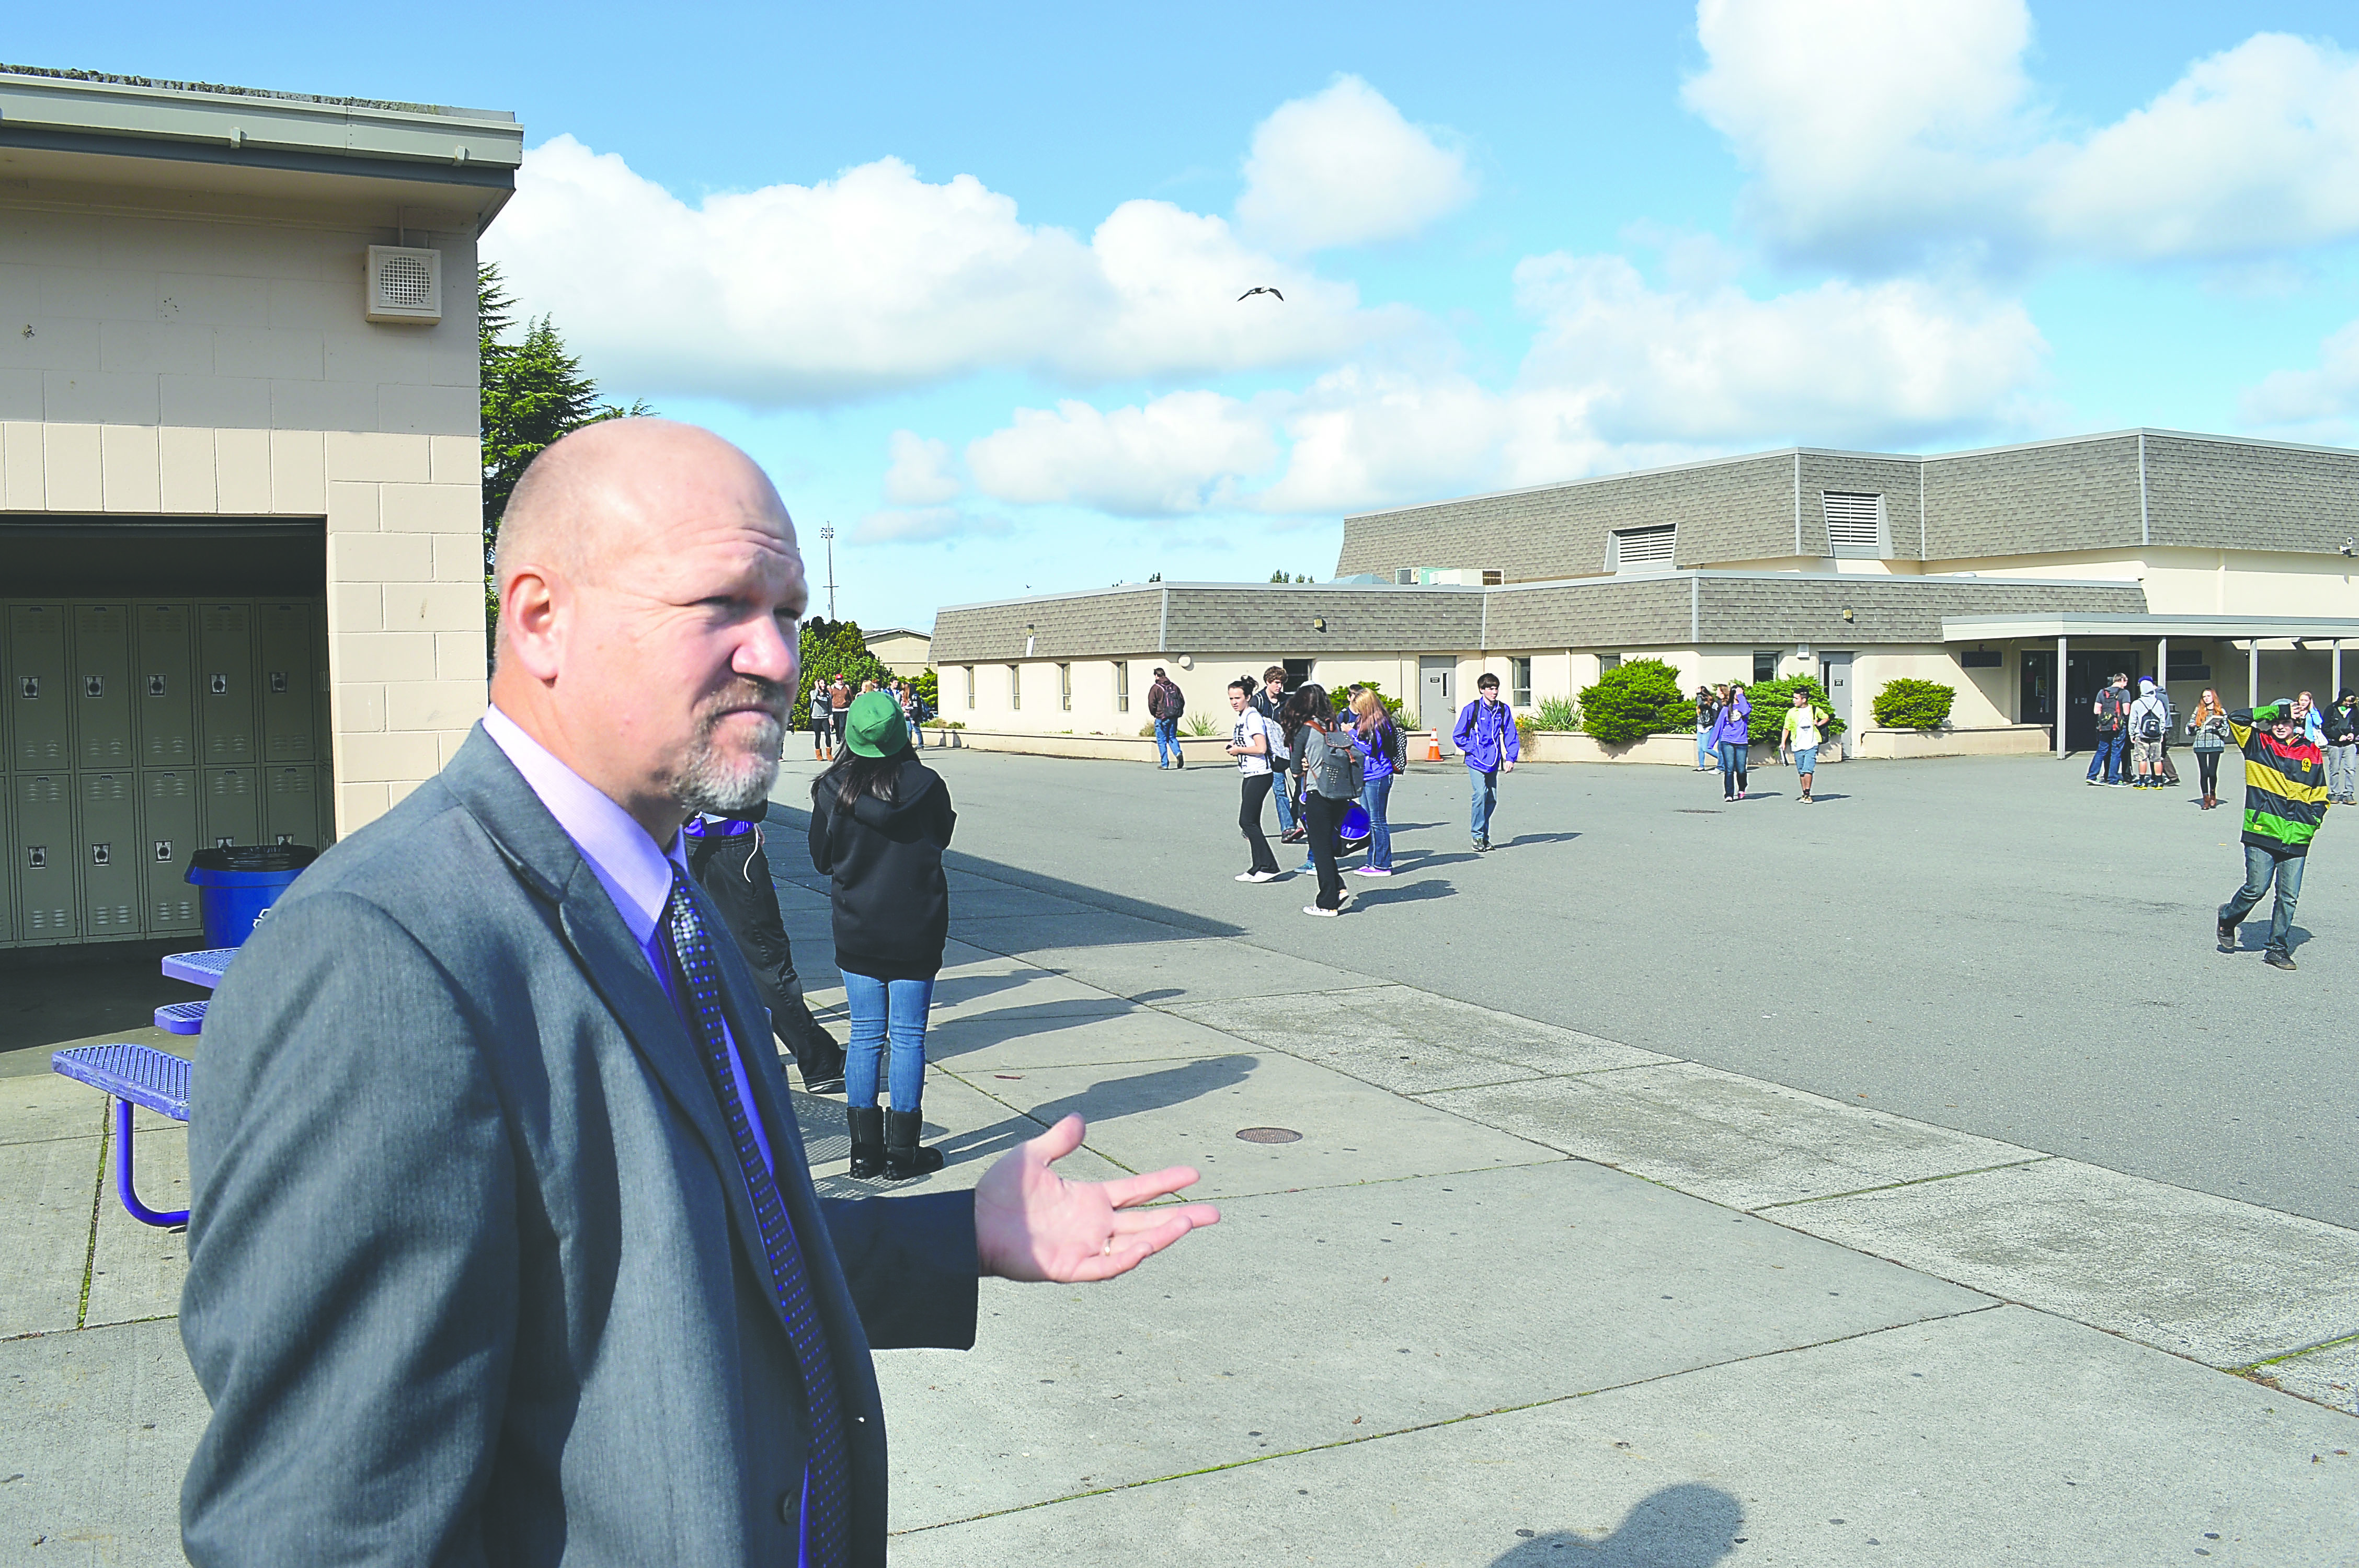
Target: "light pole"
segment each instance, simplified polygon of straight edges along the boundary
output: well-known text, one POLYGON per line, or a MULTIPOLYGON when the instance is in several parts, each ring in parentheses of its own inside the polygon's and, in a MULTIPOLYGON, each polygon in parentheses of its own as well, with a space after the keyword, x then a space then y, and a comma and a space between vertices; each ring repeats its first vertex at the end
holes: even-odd
POLYGON ((819 532, 826 546, 828 571, 826 586, 829 593, 829 608, 828 618, 832 622, 835 618, 835 586, 832 564, 832 541, 835 535, 835 530, 832 524, 823 524, 819 532))

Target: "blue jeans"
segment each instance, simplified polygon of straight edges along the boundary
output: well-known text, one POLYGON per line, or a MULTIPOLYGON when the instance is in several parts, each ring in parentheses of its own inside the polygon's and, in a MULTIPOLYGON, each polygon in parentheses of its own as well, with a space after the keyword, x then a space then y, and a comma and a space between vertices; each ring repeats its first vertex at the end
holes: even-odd
POLYGON ((888 1086, 892 1109, 914 1112, 920 1108, 925 1065, 924 1041, 934 979, 885 980, 843 971, 851 1025, 844 1071, 848 1106, 865 1109, 877 1106, 880 1057, 890 1035, 888 1086))
POLYGON ((1708 729, 1699 729, 1695 737, 1699 768, 1708 768, 1713 764, 1715 748, 1711 737, 1712 731, 1708 729))
POLYGON ((1155 719, 1154 728, 1158 766, 1181 763, 1182 756, 1178 738, 1178 719, 1155 719))
POLYGON ((1723 741, 1717 746, 1725 795, 1733 795, 1745 789, 1749 761, 1749 743, 1743 741, 1723 741))
POLYGON ((2280 956, 2288 956, 2289 931, 2299 892, 2306 856, 2282 855, 2248 844, 2243 846, 2245 862, 2245 881, 2230 902, 2221 909, 2219 918, 2223 923, 2239 924, 2268 891, 2274 877, 2276 895, 2267 949, 2280 956))
POLYGON ((1469 772, 1472 782, 1471 828, 1472 838, 1478 842, 1487 842, 1490 824, 1495 806, 1498 774, 1495 771, 1489 772, 1470 768, 1469 772))
POLYGON ((1390 832, 1386 814, 1389 795, 1395 775, 1386 774, 1375 779, 1364 780, 1360 799, 1370 823, 1366 864, 1370 867, 1389 870, 1392 865, 1390 832))
POLYGON ((2117 730, 2110 735, 2101 734, 2097 737, 2086 777, 2091 780, 2098 779, 2102 769, 2104 782, 2110 784, 2117 782, 2122 773, 2125 736, 2125 731, 2117 730))
POLYGON ((1272 793, 1282 834, 1292 832, 1297 825, 1286 766, 1287 759, 1283 756, 1275 759, 1277 784, 1272 793))

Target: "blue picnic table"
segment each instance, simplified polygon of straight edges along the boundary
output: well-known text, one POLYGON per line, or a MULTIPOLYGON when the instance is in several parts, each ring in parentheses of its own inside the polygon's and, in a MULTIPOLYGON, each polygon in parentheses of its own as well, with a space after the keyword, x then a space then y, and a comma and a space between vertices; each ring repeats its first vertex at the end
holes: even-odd
POLYGON ((185 1124, 189 1117, 190 1062, 150 1046, 132 1044, 104 1044, 64 1049, 52 1054, 53 1071, 102 1090, 114 1099, 117 1188, 123 1206, 133 1217, 151 1226, 170 1227, 187 1223, 189 1211, 155 1211, 140 1201, 136 1189, 133 1153, 133 1106, 142 1106, 185 1124))

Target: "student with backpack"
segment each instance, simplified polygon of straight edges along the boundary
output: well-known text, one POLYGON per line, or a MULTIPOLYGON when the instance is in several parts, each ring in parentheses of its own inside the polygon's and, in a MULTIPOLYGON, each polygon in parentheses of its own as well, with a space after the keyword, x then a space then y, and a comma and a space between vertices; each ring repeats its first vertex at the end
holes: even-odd
POLYGON ((2126 736, 2126 713, 2131 701, 2127 689, 2128 675, 2116 672, 2093 700, 2096 741, 2085 783, 2091 785, 2122 786, 2125 784, 2124 753, 2126 736))
POLYGON ((1268 723, 1268 735, 1273 748, 1272 769, 1280 781, 1272 792, 1280 830, 1279 842, 1299 842, 1303 836, 1297 821, 1291 792, 1286 782, 1288 756, 1284 736, 1282 710, 1288 695, 1285 687, 1285 672, 1282 666, 1272 665, 1265 669, 1262 685, 1252 698, 1252 705, 1268 723))
POLYGON ((2135 778, 2133 787, 2157 791, 2166 787, 2161 770, 2162 747, 2170 724, 2168 706, 2158 694, 2156 684, 2151 678, 2140 678, 2139 694, 2130 707, 2125 720, 2133 750, 2135 778))
POLYGON ((1158 768, 1184 768, 1184 757, 1178 735, 1178 724, 1186 708, 1185 697, 1162 666, 1157 666, 1147 698, 1147 710, 1153 723, 1158 768))
POLYGON ((1281 873, 1261 827, 1262 806, 1273 784, 1274 729, 1252 704, 1253 682, 1243 676, 1230 684, 1229 696, 1234 718, 1232 739, 1225 749, 1237 762, 1241 777, 1239 826, 1250 849, 1250 866, 1234 880, 1254 884, 1276 880, 1281 873))
POLYGON ((1304 907, 1305 914, 1334 918, 1352 896, 1344 890, 1337 865, 1340 824, 1344 809, 1360 795, 1364 776, 1363 760, 1343 730, 1323 688, 1314 684, 1300 688, 1304 721, 1295 736, 1295 768, 1304 780, 1303 807, 1311 857, 1319 889, 1315 903, 1304 907))
POLYGON ((2359 693, 2346 687, 2338 694, 2332 705, 2322 719, 2330 801, 2345 805, 2359 804, 2359 693))
POLYGON ((1406 764, 1406 741, 1379 695, 1364 689, 1353 701, 1356 720, 1351 738, 1353 748, 1364 761, 1360 802, 1369 820, 1365 864, 1354 869, 1357 875, 1387 876, 1392 874, 1391 841, 1387 814, 1389 795, 1395 778, 1406 764))

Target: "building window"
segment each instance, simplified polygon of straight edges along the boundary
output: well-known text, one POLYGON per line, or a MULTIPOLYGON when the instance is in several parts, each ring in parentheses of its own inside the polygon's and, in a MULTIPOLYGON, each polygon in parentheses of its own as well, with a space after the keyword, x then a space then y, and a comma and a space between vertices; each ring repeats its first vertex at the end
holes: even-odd
POLYGON ((1285 687, 1289 692, 1311 681, 1313 660, 1288 658, 1280 661, 1285 673, 1285 687))
POLYGON ((1514 657, 1509 660, 1510 671, 1511 704, 1518 708, 1528 708, 1531 703, 1531 676, 1532 660, 1528 657, 1514 657))
POLYGON ((1395 582, 1397 586, 1413 586, 1418 584, 1419 580, 1419 569, 1413 567, 1398 567, 1395 572, 1395 582))
POLYGON ((1130 667, 1127 661, 1117 661, 1114 664, 1116 711, 1125 713, 1129 710, 1130 690, 1130 667))
POLYGON ((1020 665, 1012 664, 1007 665, 1009 707, 1011 710, 1019 710, 1021 706, 1021 677, 1022 668, 1020 665))
POLYGON ((1610 535, 1612 557, 1609 566, 1616 575, 1667 570, 1674 566, 1676 524, 1641 529, 1616 531, 1610 535))
POLYGON ((1889 539, 1883 497, 1879 494, 1822 492, 1822 503, 1831 556, 1843 558, 1881 558, 1889 555, 1889 539))
POLYGON ((1060 663, 1057 665, 1060 682, 1060 709, 1070 711, 1072 707, 1071 666, 1070 663, 1060 663))
POLYGON ((1481 572, 1481 586, 1504 586, 1504 570, 1495 568, 1484 568, 1481 572))
POLYGON ((1601 675, 1605 671, 1619 667, 1623 662, 1623 655, 1618 654, 1603 654, 1598 656, 1599 668, 1601 675))
POLYGON ((964 683, 965 707, 972 711, 976 706, 976 685, 974 665, 962 666, 964 683))
POLYGON ((1777 677, 1778 655, 1776 650, 1756 650, 1752 653, 1752 681, 1756 684, 1774 681, 1777 677))

